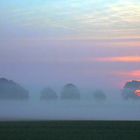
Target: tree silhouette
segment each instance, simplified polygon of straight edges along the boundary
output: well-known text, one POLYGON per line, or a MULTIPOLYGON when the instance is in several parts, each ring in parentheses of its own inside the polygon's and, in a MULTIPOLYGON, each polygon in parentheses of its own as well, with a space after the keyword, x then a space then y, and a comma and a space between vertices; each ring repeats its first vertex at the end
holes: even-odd
POLYGON ((126 100, 131 99, 140 99, 140 95, 138 94, 137 93, 138 90, 139 92, 140 88, 140 81, 139 81, 131 80, 133 81, 126 82, 126 83, 123 88, 122 93, 123 100, 124 99, 126 100))
POLYGON ((61 99, 80 99, 80 94, 79 90, 75 85, 70 83, 71 84, 66 84, 63 88, 61 95, 61 99))
POLYGON ((0 78, 0 99, 26 99, 30 96, 29 95, 28 91, 18 84, 11 80, 7 80, 6 78, 0 78))
POLYGON ((48 87, 49 88, 46 88, 42 90, 40 99, 47 100, 56 100, 58 97, 55 91, 52 89, 48 87))
POLYGON ((97 90, 95 91, 94 91, 93 95, 94 99, 98 101, 105 100, 107 98, 105 94, 102 90, 97 90))

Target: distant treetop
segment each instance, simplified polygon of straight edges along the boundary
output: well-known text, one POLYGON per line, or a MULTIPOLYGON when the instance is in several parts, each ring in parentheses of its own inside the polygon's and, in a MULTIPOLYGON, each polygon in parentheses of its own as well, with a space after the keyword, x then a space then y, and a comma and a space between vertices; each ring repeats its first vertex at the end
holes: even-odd
POLYGON ((128 82, 127 82, 124 87, 125 88, 140 88, 140 81, 133 80, 128 82))
POLYGON ((79 90, 74 84, 70 83, 68 84, 67 84, 63 87, 61 95, 61 99, 80 99, 80 91, 79 90))
POLYGON ((0 78, 0 99, 26 99, 30 96, 29 95, 28 91, 18 84, 11 80, 5 79, 7 78, 0 78))
POLYGON ((123 88, 122 93, 122 97, 125 99, 140 99, 140 93, 139 95, 140 87, 140 81, 132 80, 133 81, 126 82, 126 83, 123 88))
POLYGON ((105 100, 107 98, 105 94, 102 90, 95 90, 93 94, 95 100, 105 100))
POLYGON ((54 100, 58 98, 58 97, 55 91, 49 87, 46 87, 48 88, 44 88, 41 92, 41 96, 40 99, 45 100, 54 100))

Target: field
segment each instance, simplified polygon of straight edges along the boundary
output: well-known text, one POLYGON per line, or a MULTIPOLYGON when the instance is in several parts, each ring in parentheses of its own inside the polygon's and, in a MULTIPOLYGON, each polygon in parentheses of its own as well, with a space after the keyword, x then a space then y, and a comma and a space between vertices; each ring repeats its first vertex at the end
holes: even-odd
POLYGON ((87 140, 91 140, 95 139, 100 140, 105 140, 110 139, 115 140, 119 140, 123 139, 128 140, 136 140, 140 139, 140 122, 136 121, 85 121, 25 121, 19 122, 14 121, 12 122, 0 122, 0 139, 3 140, 83 140, 81 139, 87 140))
POLYGON ((28 101, 1 101, 0 104, 0 140, 83 140, 81 139, 88 140, 109 140, 107 139, 116 140, 140 140, 140 113, 139 108, 140 102, 127 102, 123 101, 117 102, 106 101, 104 102, 96 103, 92 101, 36 101, 32 102, 28 101))

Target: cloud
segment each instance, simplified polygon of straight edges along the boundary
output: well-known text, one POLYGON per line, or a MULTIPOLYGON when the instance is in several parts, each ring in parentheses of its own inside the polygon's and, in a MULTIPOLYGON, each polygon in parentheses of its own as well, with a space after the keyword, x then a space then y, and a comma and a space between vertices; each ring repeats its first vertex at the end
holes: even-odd
POLYGON ((140 5, 139 1, 133 0, 135 1, 122 1, 118 0, 114 2, 111 0, 100 0, 94 1, 90 0, 86 1, 78 0, 69 0, 66 1, 62 0, 58 1, 47 1, 42 3, 40 2, 35 2, 30 6, 15 6, 15 8, 7 9, 6 15, 3 17, 8 17, 9 21, 19 26, 26 28, 32 28, 36 30, 40 30, 43 29, 43 32, 54 28, 53 33, 58 35, 54 38, 60 37, 60 33, 62 38, 66 36, 66 31, 71 31, 71 34, 68 34, 68 36, 76 38, 106 38, 125 37, 129 35, 133 36, 134 35, 138 35, 140 32, 139 28, 140 22, 140 5))
MULTIPOLYGON (((93 61, 100 62, 116 62, 129 63, 139 63, 140 61, 140 56, 123 56, 119 57, 101 57, 93 59, 93 61)), ((91 60, 92 62, 92 59, 91 60)))
POLYGON ((122 77, 125 77, 131 79, 139 79, 140 77, 140 70, 135 70, 133 71, 124 71, 118 72, 114 72, 114 75, 122 77))

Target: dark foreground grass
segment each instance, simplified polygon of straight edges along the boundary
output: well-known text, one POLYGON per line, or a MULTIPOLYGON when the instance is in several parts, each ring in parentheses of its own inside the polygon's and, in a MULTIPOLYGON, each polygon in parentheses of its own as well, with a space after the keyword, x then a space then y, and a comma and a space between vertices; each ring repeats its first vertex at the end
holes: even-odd
POLYGON ((140 140, 140 122, 138 121, 24 121, 22 122, 0 122, 0 140, 110 140, 108 139, 115 140, 140 140))

